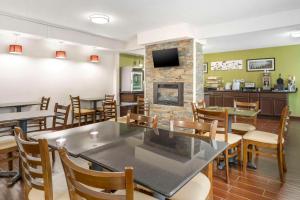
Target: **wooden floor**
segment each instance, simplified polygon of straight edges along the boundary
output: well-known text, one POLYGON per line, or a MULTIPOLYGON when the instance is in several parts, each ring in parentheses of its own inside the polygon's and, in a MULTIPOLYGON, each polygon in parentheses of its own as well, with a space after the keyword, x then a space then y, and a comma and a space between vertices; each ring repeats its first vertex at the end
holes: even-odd
MULTIPOLYGON (((286 180, 284 184, 280 183, 277 162, 275 159, 269 159, 260 157, 255 159, 258 169, 254 171, 248 170, 246 174, 242 174, 238 167, 230 169, 230 177, 231 181, 230 184, 226 184, 222 177, 225 172, 215 169, 214 173, 213 191, 215 200, 223 200, 227 199, 238 200, 262 200, 273 200, 277 199, 284 200, 295 200, 300 199, 300 125, 300 121, 290 120, 286 147, 287 164, 288 170, 286 174, 286 180)), ((0 200, 17 200, 22 199, 22 195, 21 182, 17 183, 13 187, 9 188, 6 187, 6 179, 1 178, 0 181, 0 200)), ((266 131, 276 131, 278 126, 278 120, 270 119, 258 119, 258 129, 266 131)), ((6 166, 1 165, 1 167, 6 169, 6 166)))

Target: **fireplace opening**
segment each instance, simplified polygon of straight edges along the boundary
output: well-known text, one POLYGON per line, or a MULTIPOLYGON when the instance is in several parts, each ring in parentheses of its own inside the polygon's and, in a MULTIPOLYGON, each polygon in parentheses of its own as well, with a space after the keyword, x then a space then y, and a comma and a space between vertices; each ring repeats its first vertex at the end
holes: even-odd
POLYGON ((183 106, 184 101, 183 98, 184 97, 183 93, 184 93, 183 89, 184 83, 182 82, 168 82, 166 83, 154 83, 154 88, 153 86, 154 92, 154 104, 168 105, 179 106, 183 106))

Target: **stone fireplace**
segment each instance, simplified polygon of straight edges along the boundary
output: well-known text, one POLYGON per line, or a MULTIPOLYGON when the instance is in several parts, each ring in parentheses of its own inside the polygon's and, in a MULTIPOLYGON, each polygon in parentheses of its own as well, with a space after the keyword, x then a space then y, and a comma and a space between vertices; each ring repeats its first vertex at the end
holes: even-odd
POLYGON ((166 105, 173 106, 183 106, 184 104, 184 83, 182 82, 177 83, 175 82, 157 82, 153 83, 153 93, 154 97, 153 98, 154 104, 166 105))
POLYGON ((145 66, 145 96, 151 105, 150 114, 158 116, 160 126, 168 126, 171 113, 174 114, 176 119, 183 119, 192 120, 192 115, 191 102, 198 101, 204 97, 203 84, 203 57, 201 44, 192 39, 184 39, 186 40, 181 40, 155 44, 146 45, 145 66), (169 49, 172 48, 177 48, 179 57, 179 66, 173 67, 154 68, 152 52, 156 50, 169 49))

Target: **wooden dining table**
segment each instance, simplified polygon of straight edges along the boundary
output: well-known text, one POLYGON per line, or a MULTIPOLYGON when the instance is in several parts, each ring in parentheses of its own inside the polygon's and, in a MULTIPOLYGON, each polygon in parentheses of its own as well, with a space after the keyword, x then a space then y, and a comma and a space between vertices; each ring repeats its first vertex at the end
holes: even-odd
POLYGON ((212 163, 215 158, 226 149, 227 145, 226 143, 205 138, 201 139, 187 136, 182 134, 162 129, 153 129, 135 126, 110 121, 106 121, 93 124, 45 134, 30 139, 36 140, 39 138, 47 138, 50 148, 57 148, 63 145, 67 150, 71 156, 80 157, 91 162, 93 170, 123 171, 125 166, 132 166, 134 169, 134 177, 136 183, 152 190, 156 198, 161 199, 166 199, 171 197, 204 168, 210 166, 210 174, 212 174, 212 163))

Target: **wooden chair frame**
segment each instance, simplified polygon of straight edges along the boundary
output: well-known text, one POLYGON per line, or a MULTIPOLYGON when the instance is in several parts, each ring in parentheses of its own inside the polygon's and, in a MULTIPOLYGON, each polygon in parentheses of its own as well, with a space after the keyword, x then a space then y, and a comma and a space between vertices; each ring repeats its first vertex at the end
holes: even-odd
POLYGON ((150 116, 150 104, 147 102, 145 102, 145 99, 141 97, 138 96, 137 99, 137 114, 141 114, 143 115, 150 116))
POLYGON ((22 170, 22 174, 24 185, 24 196, 25 200, 28 200, 28 196, 31 189, 34 188, 38 190, 44 191, 45 200, 53 200, 52 174, 49 155, 48 148, 48 143, 46 139, 39 139, 38 142, 34 142, 25 140, 24 136, 23 136, 21 128, 17 127, 15 129, 15 136, 17 144, 19 151, 22 170), (44 181, 39 181, 40 178, 44 181))
POLYGON ((105 121, 111 119, 115 119, 116 122, 117 120, 117 115, 118 117, 117 111, 117 107, 116 102, 114 99, 113 102, 104 102, 103 105, 103 116, 105 121))
MULTIPOLYGON (((224 111, 211 111, 203 109, 198 109, 197 107, 197 117, 199 122, 203 121, 206 122, 210 122, 214 120, 218 120, 218 127, 220 127, 224 129, 224 131, 217 130, 217 133, 222 134, 224 134, 224 140, 227 144, 228 142, 228 112, 226 108, 224 111)), ((241 161, 241 156, 242 140, 239 140, 241 141, 228 145, 228 146, 224 152, 225 156, 226 177, 226 182, 229 183, 229 159, 238 156, 238 160, 241 161), (228 149, 231 149, 230 153, 229 153, 228 149)))
MULTIPOLYGON (((3 170, 0 174, 0 177, 13 177, 14 175, 14 173, 10 173, 13 169, 13 162, 14 160, 20 158, 17 156, 13 154, 18 151, 18 150, 17 146, 12 146, 14 147, 11 147, 0 150, 0 155, 6 154, 6 158, 2 158, 0 161, 0 163, 8 163, 8 170, 7 172, 3 172, 3 170)), ((3 135, 3 136, 10 135, 8 136, 13 136, 13 131, 14 127, 18 126, 18 122, 7 122, 3 123, 0 123, 0 127, 1 129, 3 128, 6 130, 1 133, 9 132, 9 134, 7 134, 3 135)), ((2 134, 1 134, 0 138, 2 136, 2 134)))
POLYGON ((60 105, 57 103, 56 103, 54 108, 55 116, 53 118, 52 129, 57 130, 65 129, 67 125, 68 118, 71 105, 70 107, 70 105, 64 106, 65 105, 60 105))
POLYGON ((129 124, 134 124, 140 126, 153 128, 157 128, 158 126, 158 119, 157 115, 155 115, 152 117, 138 114, 132 113, 130 112, 132 111, 128 111, 126 118, 126 123, 129 124))
MULTIPOLYGON (((253 102, 241 102, 234 100, 234 108, 238 109, 247 110, 255 110, 255 111, 259 110, 259 101, 253 102)), ((235 121, 236 123, 237 119, 244 119, 251 120, 251 122, 256 128, 257 124, 257 116, 251 117, 238 116, 237 118, 235 115, 234 119, 234 123, 235 121)), ((247 132, 237 130, 233 130, 233 132, 240 135, 243 135, 247 132)))
POLYGON ((72 162, 69 158, 65 149, 59 149, 59 154, 61 159, 65 174, 69 191, 70 198, 73 200, 78 200, 82 197, 88 200, 108 200, 106 199, 115 200, 125 199, 128 200, 133 200, 134 194, 134 190, 133 167, 126 167, 124 172, 101 172, 85 169, 78 166, 72 162), (105 190, 103 191, 120 190, 125 189, 126 193, 125 195, 119 195, 111 193, 107 193, 100 190, 101 189, 105 190), (97 190, 90 189, 91 187, 97 189, 97 190))
POLYGON ((77 119, 78 119, 78 125, 81 126, 81 120, 83 116, 85 120, 86 125, 88 121, 88 117, 91 117, 94 124, 95 123, 96 113, 96 111, 94 110, 86 109, 90 112, 87 112, 83 113, 82 110, 80 101, 80 97, 78 96, 74 97, 70 95, 70 97, 72 108, 72 123, 74 126, 74 120, 77 119))
POLYGON ((284 137, 287 119, 288 119, 289 111, 288 106, 287 106, 282 110, 281 117, 279 127, 278 136, 278 140, 277 144, 273 144, 243 139, 243 172, 245 173, 246 171, 248 159, 248 153, 254 153, 257 155, 265 156, 266 157, 277 158, 280 177, 280 181, 284 182, 284 174, 287 170, 285 158, 284 145, 284 137), (263 151, 263 148, 272 149, 270 150, 275 150, 276 153, 263 151), (255 146, 259 148, 252 148, 252 146, 255 146))
MULTIPOLYGON (((40 131, 46 129, 47 129, 47 119, 45 118, 38 118, 40 119, 36 119, 28 121, 28 128, 34 128, 38 127, 38 130, 29 131, 29 132, 40 131)), ((48 110, 50 99, 50 97, 45 97, 43 96, 41 100, 40 109, 41 110, 48 110)))

